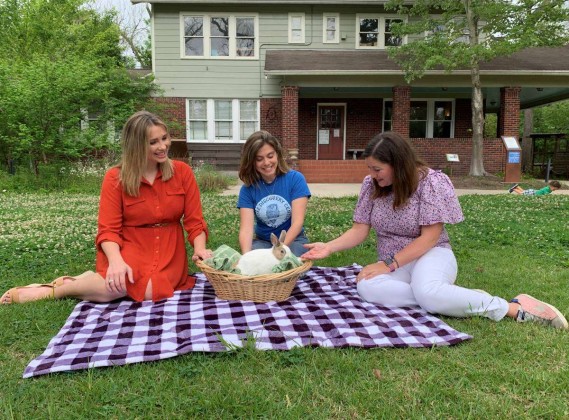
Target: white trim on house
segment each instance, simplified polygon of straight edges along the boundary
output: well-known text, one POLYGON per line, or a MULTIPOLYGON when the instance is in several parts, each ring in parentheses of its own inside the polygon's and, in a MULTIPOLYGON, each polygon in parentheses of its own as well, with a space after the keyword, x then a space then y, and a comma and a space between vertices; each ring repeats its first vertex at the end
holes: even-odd
POLYGON ((218 144, 225 143, 244 143, 249 135, 260 129, 260 103, 259 99, 245 98, 186 98, 186 136, 187 142, 204 143, 214 143, 218 144), (190 101, 206 101, 205 113, 206 112, 205 118, 191 118, 190 111, 190 101), (254 102, 256 106, 256 119, 241 119, 241 106, 243 102, 254 102), (230 102, 231 110, 231 118, 216 118, 216 101, 230 102), (192 121, 201 123, 205 122, 206 136, 197 138, 191 133, 195 130, 192 126, 192 121), (217 127, 216 123, 224 124, 223 123, 230 123, 230 136, 220 136, 216 129, 217 127), (241 136, 241 124, 246 124, 254 126, 251 129, 245 130, 243 136, 241 136))
MULTIPOLYGON (((401 21, 405 22, 407 20, 405 17, 398 15, 391 15, 367 13, 356 13, 355 32, 355 49, 370 50, 385 49, 386 21, 393 20, 401 21), (361 46, 360 43, 360 21, 363 19, 368 19, 377 20, 378 22, 377 32, 373 31, 368 32, 371 34, 377 34, 377 45, 361 46)), ((405 35, 400 43, 407 44, 407 38, 405 35)))
POLYGON ((323 37, 322 39, 324 44, 338 44, 340 40, 340 13, 323 13, 322 25, 323 31, 323 37), (334 38, 328 41, 328 27, 327 23, 329 18, 334 18, 334 38))
POLYGON ((180 58, 185 59, 218 59, 225 60, 229 59, 238 60, 259 60, 259 17, 258 13, 235 13, 213 12, 198 12, 179 12, 180 24, 180 58), (251 18, 254 19, 253 27, 254 33, 252 37, 254 39, 253 56, 241 55, 237 54, 239 49, 237 41, 237 19, 251 18), (211 24, 212 18, 228 18, 228 55, 219 55, 214 52, 212 56, 212 39, 225 37, 217 35, 212 35, 211 24), (187 36, 185 32, 185 20, 192 17, 203 19, 203 24, 202 33, 194 36, 187 36), (186 55, 186 38, 199 38, 203 39, 202 46, 203 51, 201 55, 186 55))
POLYGON ((305 12, 292 13, 292 12, 288 14, 288 42, 294 44, 304 44, 306 36, 306 27, 305 12), (298 28, 294 26, 298 24, 298 28))
MULTIPOLYGON (((426 124, 426 136, 417 136, 420 138, 433 138, 434 125, 436 121, 450 121, 450 133, 448 138, 455 138, 456 106, 456 98, 416 98, 412 97, 409 102, 427 102, 427 119, 425 120, 426 124), (451 120, 435 120, 434 115, 435 108, 434 107, 435 102, 451 102, 451 120)), ((387 98, 383 100, 382 113, 382 130, 385 130, 385 122, 390 120, 385 120, 385 113, 386 103, 393 103, 393 98, 387 98)), ((412 120, 410 115, 410 126, 412 121, 423 121, 421 120, 412 120)), ((409 137, 413 137, 411 133, 409 137)), ((440 136, 435 138, 441 138, 440 136)))

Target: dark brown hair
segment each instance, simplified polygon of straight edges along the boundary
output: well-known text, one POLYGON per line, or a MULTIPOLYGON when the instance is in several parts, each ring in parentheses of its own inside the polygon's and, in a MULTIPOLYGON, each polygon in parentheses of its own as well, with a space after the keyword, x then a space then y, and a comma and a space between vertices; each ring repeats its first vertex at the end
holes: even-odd
POLYGON ((552 187, 559 189, 561 188, 561 183, 559 181, 555 180, 551 180, 549 183, 549 186, 552 187))
POLYGON ((259 151, 263 146, 267 144, 274 148, 277 155, 277 162, 276 175, 278 176, 288 172, 289 169, 283 155, 283 150, 279 141, 272 135, 269 132, 261 130, 251 134, 243 146, 241 154, 241 160, 239 172, 239 178, 247 187, 259 182, 261 177, 255 168, 256 158, 259 151))
POLYGON ((384 197, 393 191, 394 197, 393 207, 397 208, 405 205, 410 197, 416 190, 419 184, 419 180, 427 174, 428 170, 425 162, 417 156, 409 141, 405 139, 397 133, 389 131, 376 135, 368 144, 363 153, 364 158, 371 157, 384 164, 389 164, 393 169, 393 181, 392 185, 385 187, 380 187, 375 179, 373 179, 374 189, 372 198, 384 197))

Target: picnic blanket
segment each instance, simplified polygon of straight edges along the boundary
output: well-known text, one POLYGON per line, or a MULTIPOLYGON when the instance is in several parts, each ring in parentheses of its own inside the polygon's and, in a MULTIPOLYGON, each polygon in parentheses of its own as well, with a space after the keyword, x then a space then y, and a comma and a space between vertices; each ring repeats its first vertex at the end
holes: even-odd
POLYGON ((339 268, 314 267, 299 279, 289 299, 282 302, 255 303, 248 301, 229 301, 218 299, 208 281, 199 272, 194 289, 175 293, 172 298, 157 303, 124 301, 104 304, 98 304, 85 301, 78 303, 60 331, 49 343, 43 354, 31 361, 24 371, 23 378, 58 372, 159 360, 193 352, 221 352, 244 346, 246 340, 254 340, 255 348, 265 350, 285 350, 300 346, 339 348, 352 346, 365 348, 382 347, 426 347, 454 345, 473 337, 453 329, 439 319, 418 307, 399 308, 379 306, 363 301, 356 292, 355 277, 362 267, 353 265, 339 268))

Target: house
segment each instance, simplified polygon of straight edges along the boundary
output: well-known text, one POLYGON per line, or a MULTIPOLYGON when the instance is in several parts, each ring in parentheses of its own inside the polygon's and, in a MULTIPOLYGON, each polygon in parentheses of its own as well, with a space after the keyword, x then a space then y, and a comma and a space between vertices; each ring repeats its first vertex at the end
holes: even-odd
MULTIPOLYGON (((292 164, 303 172, 309 182, 360 182, 367 170, 358 159, 367 142, 380 131, 391 129, 411 138, 420 155, 434 168, 449 169, 446 153, 459 155, 459 162, 452 162, 453 174, 467 174, 470 166, 471 148, 471 84, 469 71, 431 71, 410 85, 405 82, 402 70, 387 57, 386 46, 407 42, 390 35, 390 25, 402 17, 384 12, 383 1, 330 0, 326 1, 250 0, 150 0, 152 11, 153 70, 156 81, 163 89, 163 97, 156 99, 168 104, 173 115, 181 122, 182 129, 174 133, 176 151, 188 151, 193 158, 211 161, 221 169, 236 169, 239 159, 240 147, 251 132, 263 128, 281 139, 292 164)), ((484 139, 484 167, 490 173, 504 172, 506 152, 500 136, 519 136, 519 110, 569 98, 569 47, 530 49, 483 64, 481 71, 486 112, 498 114, 497 136, 484 139)))

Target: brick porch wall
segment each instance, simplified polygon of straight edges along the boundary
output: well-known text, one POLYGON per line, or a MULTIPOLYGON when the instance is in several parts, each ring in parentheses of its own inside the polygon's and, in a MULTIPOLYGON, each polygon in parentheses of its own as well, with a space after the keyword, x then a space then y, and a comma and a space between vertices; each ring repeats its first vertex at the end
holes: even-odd
POLYGON ((154 99, 158 106, 157 112, 168 125, 171 136, 173 139, 186 140, 186 98, 178 97, 170 97, 166 98, 158 97, 154 99))
MULTIPOLYGON (((417 152, 427 163, 431 168, 444 170, 455 175, 467 175, 470 168, 472 149, 470 138, 453 139, 411 139, 414 147, 417 152), (459 154, 460 163, 446 161, 446 153, 459 154)), ((300 159, 299 164, 299 169, 310 183, 360 183, 367 174, 368 170, 363 160, 353 160, 335 161, 300 159)), ((484 164, 487 171, 491 173, 504 172, 505 152, 501 139, 497 138, 489 138, 484 140, 484 164)))

